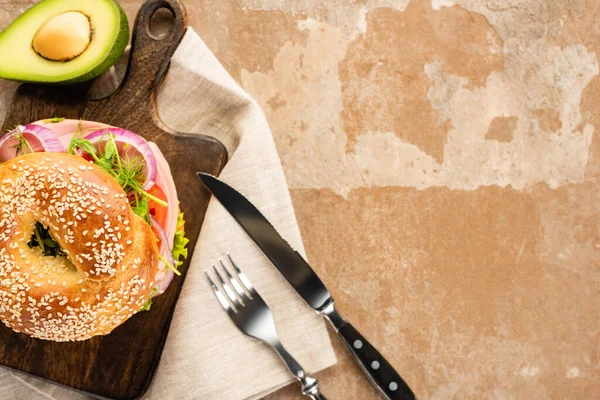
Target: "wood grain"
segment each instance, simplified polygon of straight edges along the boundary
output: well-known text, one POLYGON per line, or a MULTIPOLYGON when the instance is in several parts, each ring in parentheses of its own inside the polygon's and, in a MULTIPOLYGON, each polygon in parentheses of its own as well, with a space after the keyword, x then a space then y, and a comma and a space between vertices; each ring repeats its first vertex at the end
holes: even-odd
MULTIPOLYGON (((197 180, 195 171, 218 174, 226 162, 227 154, 223 145, 214 139, 199 135, 174 132, 160 121, 156 107, 156 91, 169 66, 169 61, 186 29, 186 12, 179 0, 149 0, 141 7, 136 19, 127 74, 119 89, 109 97, 98 101, 86 101, 85 97, 91 83, 65 87, 23 84, 17 91, 5 121, 3 129, 19 124, 56 116, 97 121, 129 129, 156 143, 169 163, 177 187, 180 206, 186 217, 186 234, 190 241, 189 246, 190 252, 194 249, 210 195, 197 180), (153 37, 149 28, 152 15, 160 8, 167 8, 174 16, 170 32, 162 38, 153 37)), ((182 267, 182 277, 176 277, 166 293, 156 299, 150 312, 139 313, 108 335, 82 342, 56 343, 34 339, 0 326, 0 364, 101 398, 118 399, 132 399, 140 397, 148 388, 159 361, 173 313, 189 264, 190 256, 182 267)))

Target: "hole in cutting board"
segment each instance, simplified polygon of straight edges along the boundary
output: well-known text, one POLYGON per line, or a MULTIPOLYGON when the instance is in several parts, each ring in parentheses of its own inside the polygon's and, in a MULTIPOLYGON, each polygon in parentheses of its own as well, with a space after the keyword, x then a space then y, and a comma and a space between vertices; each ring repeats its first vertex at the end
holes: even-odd
POLYGON ((175 17, 174 13, 170 9, 163 7, 161 7, 154 12, 150 19, 148 30, 150 36, 155 39, 160 40, 166 37, 171 31, 174 25, 174 21, 175 17))

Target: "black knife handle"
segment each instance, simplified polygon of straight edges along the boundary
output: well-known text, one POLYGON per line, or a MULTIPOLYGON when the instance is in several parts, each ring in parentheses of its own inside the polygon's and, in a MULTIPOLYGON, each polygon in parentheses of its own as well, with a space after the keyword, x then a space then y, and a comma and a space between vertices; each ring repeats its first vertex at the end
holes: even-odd
POLYGON ((416 400, 415 395, 407 384, 384 357, 380 354, 374 346, 362 336, 354 326, 339 315, 331 303, 322 313, 332 323, 340 337, 352 354, 355 360, 372 383, 386 399, 393 400, 416 400))

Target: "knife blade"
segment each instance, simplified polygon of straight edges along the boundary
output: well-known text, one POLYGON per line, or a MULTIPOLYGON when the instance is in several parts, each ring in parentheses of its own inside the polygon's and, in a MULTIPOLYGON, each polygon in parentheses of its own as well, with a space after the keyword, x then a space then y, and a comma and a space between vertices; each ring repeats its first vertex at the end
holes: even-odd
POLYGON ((197 175, 200 180, 232 216, 251 238, 310 307, 324 316, 332 325, 363 371, 384 398, 392 400, 412 400, 416 398, 411 389, 383 356, 346 320, 335 309, 333 298, 325 285, 306 261, 276 230, 273 226, 263 215, 246 197, 224 182, 211 175, 198 172, 197 175))

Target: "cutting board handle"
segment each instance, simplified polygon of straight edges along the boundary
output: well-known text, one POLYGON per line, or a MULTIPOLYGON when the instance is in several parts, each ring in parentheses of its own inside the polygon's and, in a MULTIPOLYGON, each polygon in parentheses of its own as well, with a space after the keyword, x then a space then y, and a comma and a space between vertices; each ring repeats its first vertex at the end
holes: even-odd
POLYGON ((147 0, 139 10, 133 30, 131 50, 126 74, 117 91, 105 98, 94 101, 86 101, 85 96, 93 81, 85 82, 77 85, 59 86, 31 84, 23 84, 17 90, 4 122, 3 130, 27 122, 56 116, 76 119, 85 118, 119 126, 138 126, 137 121, 151 120, 165 132, 174 133, 171 129, 162 124, 156 110, 156 91, 169 67, 170 61, 186 30, 186 9, 179 0, 147 0), (160 37, 152 32, 153 15, 162 8, 169 10, 173 16, 168 33, 160 37))
POLYGON ((128 98, 143 98, 147 96, 152 97, 150 102, 140 102, 140 107, 146 107, 154 118, 156 91, 169 66, 171 58, 186 31, 186 12, 182 3, 178 0, 147 0, 142 6, 138 12, 133 30, 130 56, 127 71, 119 89, 113 96, 128 98), (152 19, 156 12, 163 8, 169 10, 173 16, 168 32, 160 36, 153 32, 152 19))

